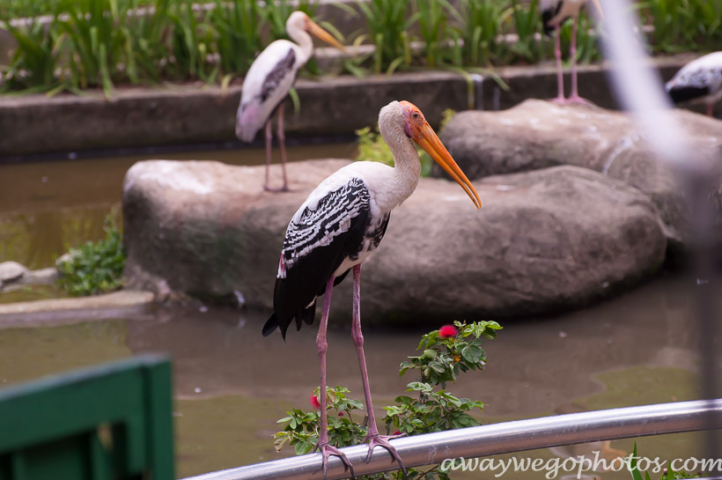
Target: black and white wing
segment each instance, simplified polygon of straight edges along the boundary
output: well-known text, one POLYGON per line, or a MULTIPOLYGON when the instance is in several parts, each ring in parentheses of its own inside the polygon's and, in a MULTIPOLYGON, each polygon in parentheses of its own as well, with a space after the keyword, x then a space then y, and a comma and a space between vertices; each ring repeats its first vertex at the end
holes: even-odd
POLYGON ((248 142, 252 141, 259 129, 263 127, 280 103, 284 100, 294 83, 299 66, 298 61, 297 46, 287 40, 279 40, 270 44, 255 60, 244 79, 241 102, 237 111, 236 134, 239 139, 248 142))
POLYGON ((683 67, 666 85, 666 89, 674 103, 680 103, 706 99, 707 97, 714 96, 722 90, 722 52, 716 52, 702 57, 691 62, 683 67))
MULTIPOLYGON (((274 293, 274 313, 263 328, 263 335, 267 336, 280 326, 284 339, 288 327, 295 317, 298 330, 304 322, 310 325, 314 322, 316 297, 324 293, 326 282, 347 258, 357 258, 363 248, 367 230, 371 221, 370 193, 362 179, 354 177, 329 188, 327 183, 321 184, 298 211, 288 226, 281 255, 274 293)), ((344 278, 345 272, 335 280, 337 285, 344 278)))

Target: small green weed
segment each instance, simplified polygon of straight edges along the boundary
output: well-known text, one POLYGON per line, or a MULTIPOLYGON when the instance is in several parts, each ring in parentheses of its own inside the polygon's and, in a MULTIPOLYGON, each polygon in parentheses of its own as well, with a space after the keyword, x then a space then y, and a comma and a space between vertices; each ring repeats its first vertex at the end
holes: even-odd
POLYGON ((69 259, 58 263, 58 270, 60 274, 59 283, 71 296, 85 296, 113 291, 121 287, 122 283, 121 277, 125 263, 125 256, 122 243, 122 235, 109 217, 105 222, 106 237, 98 242, 89 242, 76 249, 70 249, 69 259))
MULTIPOLYGON (((393 156, 380 133, 371 129, 371 127, 367 127, 354 131, 358 137, 358 154, 355 159, 357 161, 373 161, 386 164, 390 166, 394 166, 394 161, 393 156)), ((433 164, 433 159, 422 149, 417 146, 417 151, 419 155, 419 160, 421 164, 421 177, 430 177, 433 164)), ((446 125, 456 113, 453 109, 447 109, 442 114, 442 119, 439 130, 440 134, 446 125)))
MULTIPOLYGON (((638 462, 639 457, 637 453, 637 445, 635 441, 632 457, 629 466, 630 473, 633 480, 651 480, 651 478, 648 471, 643 472, 639 471, 638 462)), ((672 469, 670 462, 660 478, 660 480, 668 480, 691 479, 702 477, 703 474, 694 475, 684 471, 676 471, 672 469)))

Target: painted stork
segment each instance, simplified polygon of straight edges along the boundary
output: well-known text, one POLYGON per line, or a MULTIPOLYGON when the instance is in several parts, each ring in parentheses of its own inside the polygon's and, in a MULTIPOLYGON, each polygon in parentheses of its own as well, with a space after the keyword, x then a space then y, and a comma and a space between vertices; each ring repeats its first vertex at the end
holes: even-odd
POLYGON ((289 191, 286 170, 286 158, 283 103, 295 81, 298 70, 309 60, 313 50, 313 41, 308 33, 344 51, 343 45, 301 11, 291 13, 286 23, 287 34, 298 44, 285 40, 276 40, 266 47, 252 64, 244 80, 241 99, 236 118, 236 137, 245 142, 251 142, 260 128, 265 124, 266 150, 266 169, 264 190, 271 191, 269 184, 269 170, 271 161, 272 139, 271 116, 278 109, 278 128, 277 132, 281 154, 283 177, 283 186, 279 191, 289 191))
POLYGON ((697 103, 705 103, 707 108, 706 112, 708 116, 713 116, 714 104, 722 98, 722 52, 716 52, 701 57, 685 65, 665 86, 668 93, 675 104, 686 103, 692 104, 697 103))
POLYGON ((332 290, 353 269, 352 336, 358 357, 369 420, 367 461, 370 461, 375 446, 386 448, 404 471, 404 466, 395 449, 387 440, 396 437, 380 435, 375 420, 364 353, 360 319, 360 281, 361 265, 377 247, 385 234, 391 211, 405 201, 415 190, 420 179, 421 166, 412 139, 426 151, 467 193, 477 208, 481 208, 481 202, 475 189, 448 152, 417 107, 406 101, 393 101, 381 110, 379 116, 379 130, 393 154, 395 167, 373 162, 355 162, 341 169, 326 179, 311 193, 292 218, 286 232, 280 259, 274 293, 274 312, 263 328, 263 335, 267 336, 280 327, 283 339, 292 321, 299 330, 304 322, 309 325, 314 323, 317 297, 325 294, 322 316, 316 341, 321 373, 320 397, 321 425, 318 446, 322 454, 325 478, 329 454, 339 456, 353 476, 353 468, 344 454, 328 443, 326 412, 326 334, 332 290))
MULTIPOLYGON (((555 45, 554 50, 556 60, 557 70, 558 96, 551 101, 560 104, 573 103, 580 103, 584 104, 588 102, 579 96, 578 91, 576 60, 576 50, 578 18, 581 10, 588 0, 540 0, 540 8, 542 15, 544 33, 548 35, 554 34, 555 45), (560 27, 568 18, 572 18, 573 24, 570 54, 572 65, 571 77, 572 89, 570 97, 565 100, 564 93, 562 60, 560 42, 560 27)), ((599 19, 603 18, 603 12, 599 0, 592 0, 599 14, 599 19)))

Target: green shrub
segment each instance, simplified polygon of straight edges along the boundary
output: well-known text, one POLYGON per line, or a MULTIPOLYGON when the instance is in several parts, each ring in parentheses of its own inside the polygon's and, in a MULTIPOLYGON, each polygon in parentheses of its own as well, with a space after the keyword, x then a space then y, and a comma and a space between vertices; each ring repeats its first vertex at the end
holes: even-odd
POLYGON ((106 237, 98 242, 89 242, 76 249, 71 249, 67 260, 58 263, 58 270, 60 274, 59 283, 71 296, 84 296, 108 292, 122 287, 122 273, 125 263, 125 255, 123 249, 121 234, 110 219, 106 219, 105 227, 106 237))
MULTIPOLYGON (((486 364, 486 354, 482 346, 482 338, 493 339, 502 327, 494 321, 484 321, 468 324, 456 321, 453 327, 448 325, 423 336, 418 348, 422 353, 418 356, 411 356, 400 365, 400 376, 414 369, 419 375, 418 380, 408 384, 408 392, 413 392, 415 396, 403 395, 395 399, 396 404, 385 408, 387 415, 383 420, 388 434, 398 432, 414 435, 480 425, 470 414, 473 409, 483 410, 484 404, 478 401, 456 397, 446 390, 446 383, 456 381, 460 373, 483 369, 486 364)), ((362 403, 347 396, 349 392, 345 387, 326 388, 329 443, 337 447, 343 447, 358 444, 363 441, 367 431, 362 418, 353 418, 363 407, 362 403)), ((277 452, 287 444, 295 448, 296 454, 300 455, 310 452, 317 443, 321 412, 317 410, 307 412, 295 409, 277 422, 284 425, 284 430, 274 435, 277 452)), ((438 464, 425 471, 409 470, 409 480, 420 479, 449 479, 448 474, 438 471, 438 464)), ((402 471, 388 474, 358 477, 361 479, 382 478, 403 479, 402 471)), ((318 388, 312 394, 318 396, 318 388)))

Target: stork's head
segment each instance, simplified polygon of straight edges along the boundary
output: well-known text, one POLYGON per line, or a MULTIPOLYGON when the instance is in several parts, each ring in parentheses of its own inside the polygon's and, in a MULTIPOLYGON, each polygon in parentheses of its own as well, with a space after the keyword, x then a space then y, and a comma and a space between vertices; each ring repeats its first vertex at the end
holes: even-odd
POLYGON ((286 23, 286 29, 288 33, 295 30, 300 30, 305 31, 315 36, 325 42, 345 52, 345 47, 335 38, 311 19, 307 14, 301 11, 294 11, 289 17, 286 23))
POLYGON ((455 161, 428 123, 419 108, 407 101, 394 102, 383 108, 380 117, 390 117, 402 127, 405 135, 413 140, 431 156, 464 190, 469 196, 477 208, 481 208, 481 201, 474 187, 455 161), (384 110, 392 114, 384 115, 384 110))

